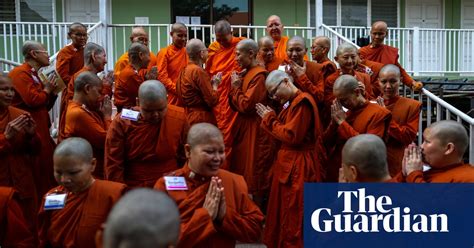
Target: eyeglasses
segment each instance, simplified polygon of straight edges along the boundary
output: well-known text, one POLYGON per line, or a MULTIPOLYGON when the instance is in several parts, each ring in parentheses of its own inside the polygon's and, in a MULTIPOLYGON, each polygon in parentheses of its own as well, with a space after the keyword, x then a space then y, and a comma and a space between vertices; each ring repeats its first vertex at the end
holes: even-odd
POLYGON ((49 54, 48 51, 42 50, 34 50, 34 52, 44 53, 44 54, 48 55, 49 54))
POLYGON ((279 86, 286 80, 284 79, 280 81, 274 89, 270 92, 269 93, 269 97, 272 99, 276 98, 275 97, 276 91, 277 93, 279 86))
POLYGON ((88 34, 86 33, 75 33, 71 34, 74 35, 78 37, 88 37, 88 34))

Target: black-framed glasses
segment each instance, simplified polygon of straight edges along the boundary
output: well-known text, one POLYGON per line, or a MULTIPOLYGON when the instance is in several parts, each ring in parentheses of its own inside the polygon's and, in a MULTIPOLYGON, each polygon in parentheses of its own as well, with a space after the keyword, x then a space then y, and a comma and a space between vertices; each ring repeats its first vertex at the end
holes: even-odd
POLYGON ((269 97, 272 99, 276 98, 275 97, 276 92, 277 92, 279 87, 285 80, 284 78, 283 81, 282 79, 270 93, 269 91, 269 97))

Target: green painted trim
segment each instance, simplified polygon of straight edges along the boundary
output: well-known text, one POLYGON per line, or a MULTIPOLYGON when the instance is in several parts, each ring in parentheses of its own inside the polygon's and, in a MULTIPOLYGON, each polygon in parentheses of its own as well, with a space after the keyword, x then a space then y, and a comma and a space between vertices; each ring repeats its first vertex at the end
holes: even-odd
POLYGON ((253 25, 266 25, 266 19, 271 15, 277 15, 281 18, 284 25, 287 26, 307 26, 307 0, 253 0, 253 25))
POLYGON ((56 20, 57 22, 61 22, 65 21, 63 19, 63 5, 62 0, 55 0, 56 20))
POLYGON ((400 0, 399 3, 399 12, 400 10, 399 17, 400 19, 399 24, 401 28, 407 27, 406 26, 406 0, 400 0))

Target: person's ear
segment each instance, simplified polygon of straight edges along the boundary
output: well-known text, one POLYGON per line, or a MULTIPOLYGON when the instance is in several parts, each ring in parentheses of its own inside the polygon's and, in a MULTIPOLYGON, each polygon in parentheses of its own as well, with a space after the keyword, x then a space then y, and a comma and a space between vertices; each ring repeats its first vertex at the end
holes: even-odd
POLYGON ((185 144, 184 146, 186 158, 189 160, 190 159, 191 147, 189 144, 185 144))
POLYGON ((84 92, 87 96, 89 93, 92 89, 92 85, 90 84, 86 84, 84 87, 84 92))
POLYGON ((353 165, 349 165, 349 167, 350 175, 346 175, 346 178, 349 179, 350 182, 359 182, 359 176, 357 168, 353 165))
POLYGON ((91 162, 91 173, 94 172, 97 164, 97 159, 95 158, 93 158, 91 162))
POLYGON ((449 155, 455 152, 456 150, 456 149, 455 145, 451 142, 449 142, 445 147, 445 151, 444 153, 445 155, 449 155))

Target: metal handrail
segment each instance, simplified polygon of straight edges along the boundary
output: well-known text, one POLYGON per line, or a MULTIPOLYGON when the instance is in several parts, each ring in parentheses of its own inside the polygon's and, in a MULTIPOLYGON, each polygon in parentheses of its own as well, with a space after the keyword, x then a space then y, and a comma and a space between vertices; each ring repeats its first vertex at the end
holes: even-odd
POLYGON ((14 66, 19 66, 22 64, 14 61, 13 61, 2 58, 0 58, 0 63, 5 64, 11 65, 14 66))
POLYGON ((357 47, 355 48, 361 48, 356 44, 354 43, 350 40, 340 34, 334 30, 330 27, 324 24, 321 25, 321 26, 330 32, 346 42, 347 42, 355 46, 357 47))
POLYGON ((474 125, 474 118, 473 118, 462 112, 453 106, 437 96, 429 91, 423 88, 422 91, 422 93, 428 97, 433 101, 440 105, 441 107, 445 108, 449 111, 458 116, 464 121, 471 125, 474 125))

